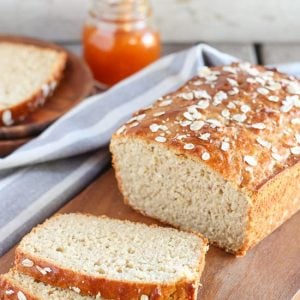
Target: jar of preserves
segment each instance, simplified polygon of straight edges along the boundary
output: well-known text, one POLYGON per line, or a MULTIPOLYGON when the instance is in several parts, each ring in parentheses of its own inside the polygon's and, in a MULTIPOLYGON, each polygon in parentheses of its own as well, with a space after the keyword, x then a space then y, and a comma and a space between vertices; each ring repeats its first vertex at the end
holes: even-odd
POLYGON ((84 57, 91 69, 97 81, 107 86, 110 86, 136 72, 160 57, 160 39, 159 34, 153 25, 151 9, 148 0, 92 0, 88 17, 83 29, 83 41, 84 57))

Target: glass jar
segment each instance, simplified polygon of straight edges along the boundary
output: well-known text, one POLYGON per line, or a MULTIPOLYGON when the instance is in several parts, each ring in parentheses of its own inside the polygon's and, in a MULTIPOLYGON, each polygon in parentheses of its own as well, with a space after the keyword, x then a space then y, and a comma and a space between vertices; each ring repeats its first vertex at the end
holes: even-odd
POLYGON ((88 18, 83 29, 83 38, 84 58, 89 65, 94 75, 95 79, 106 86, 110 86, 134 73, 159 58, 160 54, 160 39, 159 34, 153 26, 151 9, 147 0, 92 0, 88 18))

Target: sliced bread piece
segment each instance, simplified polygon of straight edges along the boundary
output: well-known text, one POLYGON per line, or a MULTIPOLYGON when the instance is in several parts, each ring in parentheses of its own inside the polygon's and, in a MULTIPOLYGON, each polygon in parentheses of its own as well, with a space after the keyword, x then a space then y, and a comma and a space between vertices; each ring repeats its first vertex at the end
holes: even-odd
POLYGON ((48 96, 52 94, 62 77, 68 55, 62 51, 25 44, 20 43, 0 42, 0 125, 8 126, 20 121, 24 120, 29 113, 45 103, 48 96))
POLYGON ((119 187, 127 204, 144 214, 179 228, 199 232, 206 236, 210 242, 237 255, 243 255, 300 209, 300 80, 261 66, 254 66, 243 62, 225 66, 204 68, 193 78, 176 91, 160 98, 151 106, 136 112, 132 118, 113 135, 110 147, 119 187))
POLYGON ((0 299, 5 300, 83 300, 102 299, 100 296, 96 297, 87 296, 83 296, 77 293, 77 289, 63 289, 39 282, 35 280, 31 277, 27 275, 20 273, 15 270, 10 270, 9 272, 0 276, 0 299))
POLYGON ((153 299, 196 299, 199 282, 204 265, 205 252, 207 251, 207 241, 200 236, 193 233, 185 232, 174 229, 148 225, 88 215, 76 214, 65 214, 55 216, 36 228, 29 234, 25 236, 16 250, 16 267, 19 271, 30 275, 36 279, 52 285, 68 289, 73 286, 84 295, 100 295, 105 298, 112 299, 140 300, 153 299))

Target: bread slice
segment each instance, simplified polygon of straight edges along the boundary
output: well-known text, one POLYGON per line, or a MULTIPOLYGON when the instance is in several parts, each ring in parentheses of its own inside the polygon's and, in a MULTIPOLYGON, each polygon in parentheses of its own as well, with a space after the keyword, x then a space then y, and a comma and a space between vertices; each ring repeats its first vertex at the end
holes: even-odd
POLYGON ((99 296, 95 297, 87 296, 83 296, 77 293, 76 289, 63 289, 51 286, 35 280, 31 277, 18 272, 12 269, 7 273, 0 276, 0 299, 5 300, 81 300, 104 299, 99 296))
POLYGON ((300 209, 300 80, 261 66, 253 66, 247 63, 235 63, 234 65, 205 68, 178 90, 159 99, 150 107, 139 111, 123 126, 113 136, 110 147, 119 187, 127 204, 142 213, 182 229, 195 231, 203 234, 213 243, 224 249, 237 255, 242 255, 300 209))
POLYGON ((55 216, 36 228, 29 234, 25 236, 16 250, 15 264, 18 271, 30 275, 36 279, 52 285, 68 289, 73 286, 84 295, 100 295, 105 298, 110 299, 140 300, 153 299, 196 299, 200 276, 204 266, 204 259, 207 248, 207 241, 200 236, 193 233, 179 231, 175 229, 153 226, 132 222, 80 214, 65 214, 55 216))
POLYGON ((9 126, 17 122, 25 119, 28 114, 44 104, 46 100, 54 91, 62 77, 68 55, 62 51, 25 44, 20 43, 0 42, 0 125, 9 126))

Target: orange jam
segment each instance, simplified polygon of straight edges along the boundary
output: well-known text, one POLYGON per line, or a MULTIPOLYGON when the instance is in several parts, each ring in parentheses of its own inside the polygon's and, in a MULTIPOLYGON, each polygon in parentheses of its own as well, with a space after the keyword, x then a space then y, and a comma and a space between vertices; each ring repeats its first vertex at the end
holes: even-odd
POLYGON ((160 57, 160 40, 158 32, 153 29, 146 27, 131 29, 126 28, 126 26, 118 26, 113 30, 108 30, 104 27, 88 24, 86 24, 83 30, 84 58, 90 67, 96 80, 108 86, 112 85, 136 72, 160 57))

